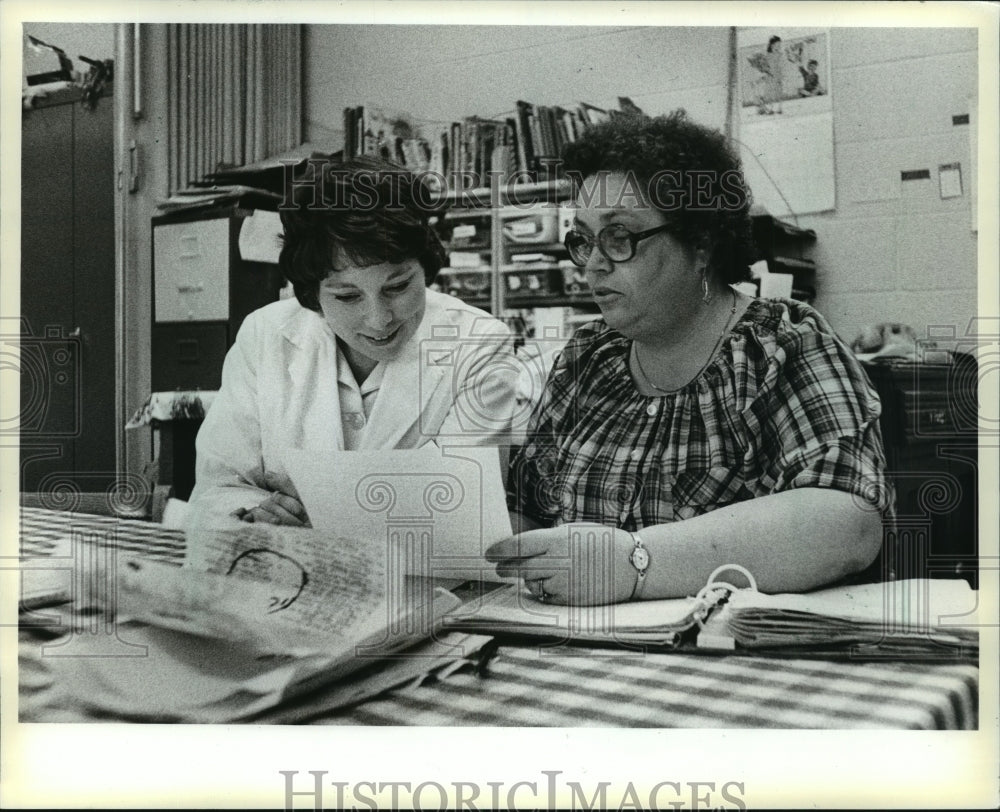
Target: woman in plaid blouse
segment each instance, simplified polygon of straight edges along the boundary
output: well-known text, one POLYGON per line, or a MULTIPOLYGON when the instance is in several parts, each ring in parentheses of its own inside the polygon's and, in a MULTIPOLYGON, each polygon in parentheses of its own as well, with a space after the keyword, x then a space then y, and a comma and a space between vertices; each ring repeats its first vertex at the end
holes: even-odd
POLYGON ((584 269, 602 317, 579 328, 557 359, 510 470, 509 501, 518 534, 493 546, 488 554, 502 576, 520 575, 536 597, 555 603, 591 604, 694 595, 717 566, 736 563, 750 570, 763 592, 806 591, 864 569, 875 559, 882 541, 881 517, 891 503, 879 426, 880 401, 858 362, 820 314, 798 301, 750 299, 731 285, 748 278, 753 254, 749 217, 750 199, 736 156, 722 134, 692 123, 680 111, 662 118, 620 117, 590 130, 565 151, 565 169, 577 187, 575 224, 565 241, 573 261, 584 269))

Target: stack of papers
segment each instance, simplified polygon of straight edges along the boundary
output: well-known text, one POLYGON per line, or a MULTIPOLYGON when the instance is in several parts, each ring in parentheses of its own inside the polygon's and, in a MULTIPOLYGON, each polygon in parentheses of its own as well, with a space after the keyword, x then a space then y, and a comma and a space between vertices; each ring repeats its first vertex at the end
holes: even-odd
POLYGON ((883 655, 932 657, 939 656, 973 655, 978 652, 977 595, 963 579, 914 579, 834 588, 803 594, 766 594, 751 590, 736 590, 711 624, 716 634, 723 628, 738 646, 750 649, 794 647, 798 649, 848 647, 859 653, 869 649, 883 655))
POLYGON ((602 644, 621 644, 662 648, 674 648, 680 643, 682 633, 707 615, 710 607, 720 595, 712 594, 706 599, 689 598, 666 600, 656 600, 600 606, 560 606, 540 603, 527 590, 508 587, 489 594, 478 604, 470 604, 452 611, 444 620, 445 629, 457 629, 484 634, 497 634, 542 638, 556 642, 602 644))
MULTIPOLYGON (((391 578, 380 545, 313 530, 249 524, 237 529, 201 530, 188 534, 188 546, 198 548, 198 565, 177 566, 140 557, 122 557, 89 563, 79 576, 116 587, 105 592, 76 596, 74 612, 101 605, 105 615, 98 624, 108 635, 74 635, 42 647, 42 660, 53 660, 67 705, 86 709, 91 715, 159 722, 220 722, 252 719, 319 691, 322 709, 327 711, 467 657, 484 642, 467 637, 438 635, 442 615, 461 604, 461 598, 425 579, 391 578), (344 681, 368 672, 378 674, 370 683, 344 681)), ((297 704, 293 716, 300 719, 317 710, 311 705, 297 704)))
POLYGON ((241 200, 247 206, 275 209, 282 199, 281 195, 268 190, 240 185, 220 185, 191 187, 177 192, 169 197, 158 201, 157 206, 164 211, 172 211, 210 208, 241 200))
POLYGON ((470 660, 489 638, 458 634, 445 635, 419 643, 396 654, 356 656, 353 652, 315 651, 296 655, 260 654, 243 645, 215 638, 200 637, 145 624, 127 622, 117 625, 119 638, 133 648, 116 647, 111 654, 99 648, 101 641, 82 637, 73 641, 73 657, 51 656, 65 641, 55 641, 38 660, 60 692, 58 703, 79 709, 90 718, 157 723, 220 723, 235 722, 298 723, 322 716, 470 660))

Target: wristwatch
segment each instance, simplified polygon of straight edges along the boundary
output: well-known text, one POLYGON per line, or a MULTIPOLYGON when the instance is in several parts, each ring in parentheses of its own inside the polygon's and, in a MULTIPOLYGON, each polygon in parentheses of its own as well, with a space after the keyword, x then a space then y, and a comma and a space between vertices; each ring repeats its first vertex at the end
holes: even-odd
POLYGON ((631 535, 634 541, 634 546, 630 552, 629 557, 630 562, 637 572, 637 579, 629 600, 635 600, 640 598, 645 583, 645 579, 650 563, 650 556, 637 532, 632 532, 631 535))

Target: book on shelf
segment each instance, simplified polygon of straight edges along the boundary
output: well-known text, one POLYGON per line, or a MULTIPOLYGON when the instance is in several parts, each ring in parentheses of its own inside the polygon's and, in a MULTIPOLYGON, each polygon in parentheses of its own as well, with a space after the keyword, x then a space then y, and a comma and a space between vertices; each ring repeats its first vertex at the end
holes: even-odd
POLYGON ((416 172, 427 172, 431 165, 432 148, 424 137, 412 116, 406 112, 367 105, 344 108, 345 155, 352 157, 365 155, 380 157, 406 166, 416 172))
MULTIPOLYGON (((514 123, 519 170, 529 174, 539 181, 556 180, 561 174, 558 169, 557 161, 565 145, 578 139, 587 128, 611 118, 609 111, 581 102, 573 107, 535 105, 523 100, 517 100, 514 123)), ((627 102, 627 97, 619 97, 627 102)))
POLYGON ((544 156, 544 147, 541 130, 541 122, 536 110, 532 107, 529 116, 529 128, 531 136, 531 140, 533 159, 530 170, 537 175, 540 171, 541 163, 544 156))
POLYGON ((578 108, 581 119, 586 127, 602 123, 610 119, 610 115, 608 111, 585 102, 578 102, 578 108))
POLYGON ((527 102, 517 101, 514 120, 516 150, 519 170, 529 172, 533 171, 533 152, 531 145, 530 129, 528 121, 528 106, 527 102))

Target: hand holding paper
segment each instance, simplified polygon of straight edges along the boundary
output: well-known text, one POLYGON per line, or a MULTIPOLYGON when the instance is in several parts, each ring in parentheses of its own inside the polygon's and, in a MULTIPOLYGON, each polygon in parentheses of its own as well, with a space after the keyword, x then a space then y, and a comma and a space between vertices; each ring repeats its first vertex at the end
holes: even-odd
POLYGON ((496 447, 443 449, 431 444, 419 450, 340 452, 336 467, 321 463, 305 450, 292 457, 289 472, 314 528, 350 537, 379 551, 389 561, 398 564, 405 574, 485 580, 497 580, 493 565, 486 560, 485 551, 494 542, 512 535, 496 447))

